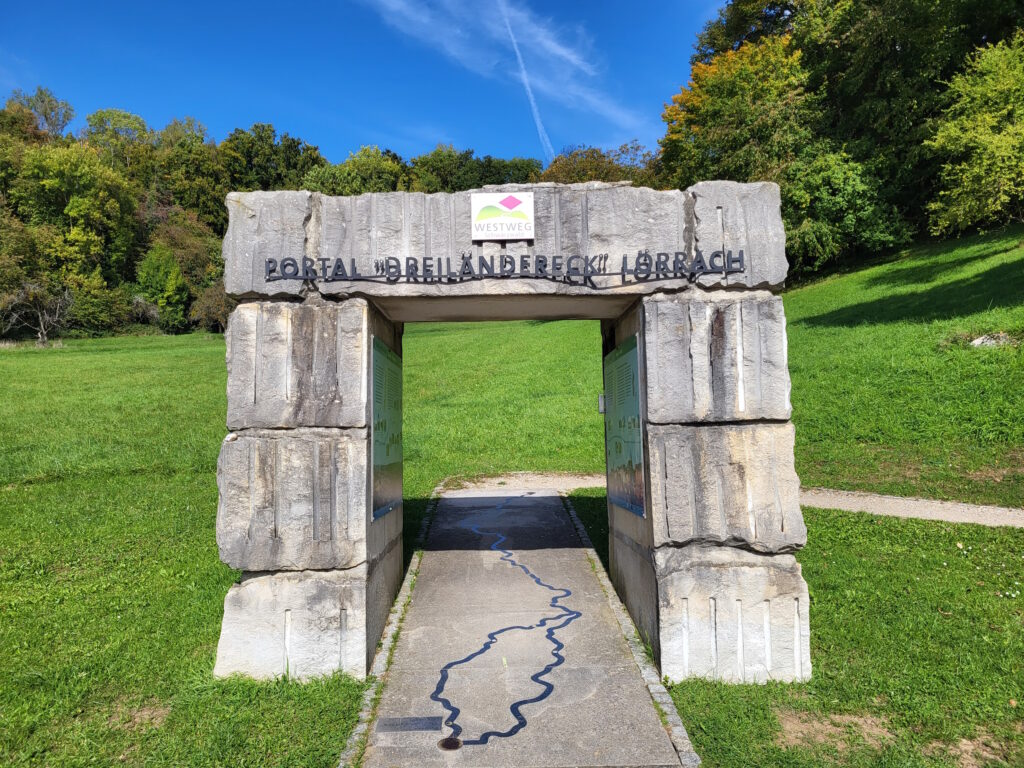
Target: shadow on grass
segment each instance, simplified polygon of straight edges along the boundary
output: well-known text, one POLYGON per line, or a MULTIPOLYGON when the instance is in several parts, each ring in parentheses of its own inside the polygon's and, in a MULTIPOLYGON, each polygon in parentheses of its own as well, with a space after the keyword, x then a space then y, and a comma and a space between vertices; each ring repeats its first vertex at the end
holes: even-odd
POLYGON ((919 252, 894 263, 888 269, 879 271, 867 278, 865 284, 871 287, 894 287, 912 285, 922 285, 932 283, 949 273, 953 273, 968 265, 1017 248, 1019 243, 1008 237, 1008 233, 1004 232, 982 238, 977 238, 975 243, 964 245, 952 252, 958 257, 950 255, 948 243, 924 248, 919 252))
POLYGON ((942 284, 917 292, 885 297, 840 308, 823 314, 802 319, 798 323, 813 326, 839 326, 848 327, 866 324, 879 324, 903 322, 922 322, 966 316, 995 308, 1018 306, 1024 293, 1024 265, 1019 261, 999 265, 964 280, 942 284))

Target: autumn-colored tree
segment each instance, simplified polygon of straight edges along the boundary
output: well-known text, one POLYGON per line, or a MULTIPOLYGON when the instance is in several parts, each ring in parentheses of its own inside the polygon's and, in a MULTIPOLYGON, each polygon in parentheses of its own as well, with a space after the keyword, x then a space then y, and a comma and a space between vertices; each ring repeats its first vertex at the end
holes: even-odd
POLYGON ((629 181, 638 186, 656 186, 653 154, 634 140, 615 149, 607 150, 589 146, 567 147, 555 157, 540 176, 540 181, 563 183, 576 183, 590 181, 629 181))
POLYGON ((789 258, 797 270, 812 270, 862 247, 875 251, 902 241, 904 230, 890 208, 879 202, 878 184, 867 169, 836 144, 815 134, 821 119, 820 98, 808 88, 808 74, 801 64, 801 54, 786 35, 766 38, 717 55, 707 63, 694 64, 690 84, 675 95, 663 114, 667 127, 660 162, 665 178, 679 189, 703 179, 723 179, 743 182, 772 181, 780 184, 789 258))

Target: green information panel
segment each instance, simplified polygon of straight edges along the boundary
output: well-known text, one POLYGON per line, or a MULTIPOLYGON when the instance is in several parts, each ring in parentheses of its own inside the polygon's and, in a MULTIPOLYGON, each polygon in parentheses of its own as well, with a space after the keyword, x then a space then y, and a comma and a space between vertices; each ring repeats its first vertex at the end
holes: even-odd
POLYGON ((604 358, 605 428, 606 446, 607 490, 609 502, 640 516, 645 515, 645 484, 642 428, 641 423, 639 362, 637 337, 633 336, 618 346, 604 358))
POLYGON ((375 520, 402 505, 403 458, 402 437, 402 359, 378 339, 373 338, 373 369, 372 434, 373 457, 372 476, 372 515, 375 520))

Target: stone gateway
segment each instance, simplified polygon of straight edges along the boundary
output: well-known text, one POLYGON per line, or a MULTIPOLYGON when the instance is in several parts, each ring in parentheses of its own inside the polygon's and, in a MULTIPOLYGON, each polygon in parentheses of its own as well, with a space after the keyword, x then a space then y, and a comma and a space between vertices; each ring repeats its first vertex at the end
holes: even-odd
POLYGON ((697 677, 735 682, 796 681, 810 678, 808 591, 793 553, 806 543, 795 472, 785 318, 779 291, 788 271, 777 186, 705 181, 686 190, 665 192, 597 182, 571 185, 508 185, 455 194, 387 193, 335 198, 307 192, 230 193, 227 200, 230 222, 223 246, 226 292, 242 301, 231 315, 227 336, 228 417, 218 465, 217 541, 222 561, 244 573, 227 595, 214 674, 308 678, 340 670, 365 677, 403 575, 401 477, 401 364, 403 324, 420 320, 601 319, 604 350, 611 579, 664 673, 670 680, 697 677), (509 241, 520 219, 515 210, 529 198, 532 238, 509 241), (493 226, 474 226, 474 211, 493 226))

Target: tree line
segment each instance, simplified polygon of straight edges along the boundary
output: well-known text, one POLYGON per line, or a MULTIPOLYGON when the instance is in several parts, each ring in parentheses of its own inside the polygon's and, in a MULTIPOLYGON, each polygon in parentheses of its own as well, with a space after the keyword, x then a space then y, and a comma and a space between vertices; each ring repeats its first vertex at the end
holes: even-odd
POLYGON ((374 146, 364 146, 339 163, 329 164, 317 147, 263 123, 234 130, 218 144, 194 118, 175 120, 158 130, 122 109, 103 109, 88 115, 76 136, 67 132, 74 108, 42 86, 33 93, 14 91, 0 114, 0 334, 33 334, 43 343, 53 332, 104 333, 143 324, 178 333, 192 328, 223 329, 233 304, 223 291, 220 244, 226 225, 225 196, 228 191, 306 189, 337 195, 393 191, 453 192, 503 182, 618 180, 661 189, 683 188, 703 179, 779 182, 790 262, 795 275, 883 252, 923 234, 945 235, 1022 219, 1024 210, 1024 0, 730 0, 696 38, 689 81, 664 107, 665 134, 653 152, 633 141, 617 148, 567 147, 546 166, 534 158, 498 158, 444 145, 410 159, 374 146))

